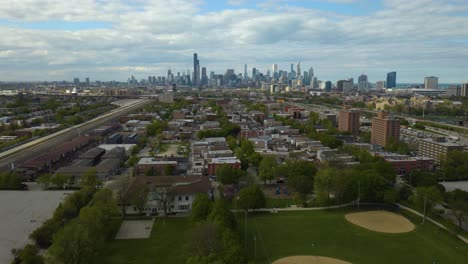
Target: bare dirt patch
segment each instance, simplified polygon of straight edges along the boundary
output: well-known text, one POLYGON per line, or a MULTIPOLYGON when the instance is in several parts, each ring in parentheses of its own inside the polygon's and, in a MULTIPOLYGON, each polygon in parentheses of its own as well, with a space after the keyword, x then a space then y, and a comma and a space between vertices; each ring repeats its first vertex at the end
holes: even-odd
POLYGON ((289 256, 291 257, 287 257, 274 261, 273 264, 352 264, 349 262, 333 258, 318 256, 289 256))
POLYGON ((348 221, 356 225, 367 229, 373 231, 387 233, 405 233, 414 230, 415 226, 409 220, 402 216, 391 212, 385 211, 370 211, 366 212, 362 212, 346 214, 345 217, 348 221))

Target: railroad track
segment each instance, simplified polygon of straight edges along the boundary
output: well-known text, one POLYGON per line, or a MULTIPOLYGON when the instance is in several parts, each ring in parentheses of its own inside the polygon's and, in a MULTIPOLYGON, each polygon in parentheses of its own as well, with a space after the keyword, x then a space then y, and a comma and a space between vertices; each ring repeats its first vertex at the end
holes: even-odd
POLYGON ((47 151, 55 145, 64 141, 71 139, 80 135, 107 122, 113 118, 118 117, 143 106, 152 100, 140 100, 140 101, 116 109, 81 124, 68 128, 59 131, 13 148, 0 153, 0 173, 11 169, 13 163, 15 167, 17 164, 47 151))

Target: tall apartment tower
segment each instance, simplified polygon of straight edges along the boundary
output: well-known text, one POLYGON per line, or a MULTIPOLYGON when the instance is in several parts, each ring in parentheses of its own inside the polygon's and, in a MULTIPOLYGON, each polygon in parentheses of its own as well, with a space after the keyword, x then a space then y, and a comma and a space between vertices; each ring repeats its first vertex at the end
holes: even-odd
POLYGON ((201 80, 201 85, 206 85, 208 82, 207 70, 206 67, 202 67, 201 80))
POLYGON ((390 140, 394 140, 399 141, 400 135, 400 123, 398 119, 394 119, 393 117, 389 116, 387 112, 382 111, 378 113, 378 116, 372 119, 371 142, 372 143, 380 146, 385 147, 390 140))
POLYGON ((350 109, 349 106, 344 106, 342 110, 339 113, 339 123, 338 127, 339 131, 348 132, 355 136, 359 135, 360 129, 360 111, 356 109, 350 109))
POLYGON ((247 64, 245 64, 244 67, 244 77, 243 75, 245 81, 246 80, 248 79, 247 67, 247 64))
POLYGON ((463 83, 461 87, 461 96, 466 97, 468 97, 468 83, 463 83))
POLYGON ((278 64, 273 64, 272 66, 272 70, 273 74, 278 73, 278 64))
POLYGON ((386 88, 395 88, 396 86, 396 77, 397 73, 395 72, 389 72, 388 74, 387 72, 386 88))
POLYGON ((193 84, 193 85, 197 86, 200 82, 200 64, 199 62, 197 53, 194 53, 193 58, 194 56, 194 71, 192 80, 193 84))
POLYGON ((438 89, 438 77, 430 76, 429 77, 425 77, 424 86, 425 84, 425 89, 438 89))

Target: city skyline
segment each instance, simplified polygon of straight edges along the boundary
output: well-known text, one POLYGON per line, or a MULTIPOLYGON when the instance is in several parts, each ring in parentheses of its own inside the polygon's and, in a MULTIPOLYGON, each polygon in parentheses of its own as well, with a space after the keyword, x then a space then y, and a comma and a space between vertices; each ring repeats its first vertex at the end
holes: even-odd
POLYGON ((0 7, 0 69, 3 74, 0 81, 50 81, 71 80, 75 77, 106 81, 112 80, 125 81, 131 74, 139 79, 166 74, 168 69, 179 72, 193 71, 193 53, 198 53, 201 59, 200 68, 222 74, 228 69, 234 69, 236 73, 245 73, 244 65, 248 64, 248 73, 254 67, 266 74, 273 64, 278 64, 278 69, 288 70, 290 64, 300 62, 303 68, 313 67, 319 79, 335 81, 364 74, 368 76, 371 83, 386 80, 386 73, 394 71, 398 73, 397 83, 423 83, 426 76, 438 76, 440 83, 465 83, 468 79, 465 70, 468 66, 468 48, 466 44, 468 20, 468 2, 460 0, 439 1, 435 0, 417 0, 409 2, 398 0, 373 1, 367 0, 325 0, 201 1, 174 0, 168 1, 94 1, 63 3, 57 0, 50 1, 34 0, 0 7))

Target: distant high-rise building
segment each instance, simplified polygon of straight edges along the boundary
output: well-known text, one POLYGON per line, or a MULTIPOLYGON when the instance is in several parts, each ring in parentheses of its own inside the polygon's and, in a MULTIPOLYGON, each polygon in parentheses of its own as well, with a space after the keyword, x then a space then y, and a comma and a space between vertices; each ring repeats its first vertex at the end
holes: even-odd
POLYGON ((90 84, 90 80, 89 77, 86 77, 85 82, 86 80, 86 85, 89 85, 90 84))
POLYGON ((468 83, 463 83, 461 89, 461 96, 466 97, 468 97, 468 83))
POLYGON ((199 62, 197 53, 194 53, 193 58, 194 56, 194 75, 192 79, 193 81, 193 85, 197 86, 200 82, 200 64, 199 62))
POLYGON ((336 87, 337 91, 342 92, 343 92, 344 81, 345 82, 347 81, 345 80, 338 80, 336 84, 336 87))
POLYGON ((297 77, 298 79, 301 78, 301 69, 300 62, 298 62, 297 67, 296 79, 297 77))
POLYGON ((395 72, 389 72, 388 74, 387 72, 386 88, 395 88, 396 86, 396 77, 397 73, 395 72))
POLYGON ((425 89, 438 89, 438 77, 430 76, 429 77, 425 77, 424 85, 425 89))
POLYGON ((208 81, 207 72, 207 71, 206 67, 202 67, 201 82, 202 85, 206 85, 208 81))
POLYGON ((245 81, 246 80, 248 79, 247 67, 247 64, 245 64, 244 67, 244 77, 243 75, 245 81))
POLYGON ((347 106, 344 106, 342 110, 339 113, 339 125, 338 127, 339 131, 348 132, 355 136, 359 135, 360 129, 360 111, 356 109, 351 109, 347 106))
POLYGON ((352 80, 348 80, 343 82, 343 88, 342 92, 344 93, 348 93, 352 92, 352 91, 354 88, 354 82, 350 81, 352 80))
POLYGON ((272 66, 272 70, 273 74, 278 73, 278 64, 273 64, 272 66))
POLYGON ((385 89, 386 83, 386 81, 377 81, 376 84, 376 88, 377 90, 381 90, 385 89))
POLYGON ((74 78, 74 83, 75 85, 79 85, 80 83, 80 82, 79 78, 74 78))
POLYGON ((449 97, 454 96, 459 97, 457 96, 461 96, 461 94, 462 88, 460 87, 454 86, 456 87, 448 87, 446 90, 446 95, 449 97))
POLYGON ((378 116, 373 118, 372 121, 371 139, 371 143, 384 147, 392 140, 398 142, 400 137, 400 123, 398 119, 395 119, 389 116, 387 112, 382 111, 378 113, 378 116))
POLYGON ((358 77, 358 89, 361 90, 367 90, 369 85, 368 80, 368 76, 363 74, 358 77))
POLYGON ((326 81, 325 84, 325 91, 330 92, 331 92, 332 88, 332 82, 330 81, 326 81))

